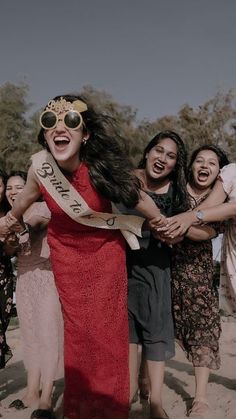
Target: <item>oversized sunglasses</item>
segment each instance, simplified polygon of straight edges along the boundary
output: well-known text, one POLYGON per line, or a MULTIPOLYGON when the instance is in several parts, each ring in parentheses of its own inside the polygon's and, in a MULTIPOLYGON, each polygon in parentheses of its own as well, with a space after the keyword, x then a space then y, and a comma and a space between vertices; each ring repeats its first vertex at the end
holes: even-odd
POLYGON ((70 110, 65 113, 62 119, 58 117, 58 115, 55 111, 51 110, 45 110, 40 116, 40 124, 43 129, 47 130, 55 128, 60 120, 62 120, 65 126, 71 130, 75 130, 81 127, 83 120, 81 115, 78 111, 74 110, 70 110))

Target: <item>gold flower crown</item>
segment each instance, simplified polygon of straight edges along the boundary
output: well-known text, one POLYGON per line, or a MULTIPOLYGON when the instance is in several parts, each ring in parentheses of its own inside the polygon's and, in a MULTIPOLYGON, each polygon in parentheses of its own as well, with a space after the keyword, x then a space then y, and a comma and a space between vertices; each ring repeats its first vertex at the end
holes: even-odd
POLYGON ((88 109, 86 104, 80 100, 77 100, 71 103, 62 97, 61 96, 59 100, 50 100, 47 105, 45 109, 46 110, 53 111, 57 113, 61 113, 66 112, 71 110, 75 110, 79 112, 80 113, 85 111, 88 109))

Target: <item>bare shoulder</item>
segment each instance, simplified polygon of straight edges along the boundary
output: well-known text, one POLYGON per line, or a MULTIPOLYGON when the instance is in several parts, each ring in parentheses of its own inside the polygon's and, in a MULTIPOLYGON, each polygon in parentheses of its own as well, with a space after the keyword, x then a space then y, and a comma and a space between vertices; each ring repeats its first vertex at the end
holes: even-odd
POLYGON ((27 176, 27 183, 28 181, 31 182, 36 182, 39 186, 40 184, 39 180, 36 174, 35 173, 34 168, 33 170, 33 166, 32 164, 29 168, 27 176))
POLYGON ((142 188, 146 187, 145 186, 145 182, 144 169, 135 169, 134 172, 135 176, 138 178, 141 183, 142 188))

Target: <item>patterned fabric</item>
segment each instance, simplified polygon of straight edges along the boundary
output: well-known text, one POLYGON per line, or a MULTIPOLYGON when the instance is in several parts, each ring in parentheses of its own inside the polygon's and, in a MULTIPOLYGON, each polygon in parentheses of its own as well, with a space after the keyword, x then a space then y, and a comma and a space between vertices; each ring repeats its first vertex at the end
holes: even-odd
POLYGON ((13 276, 11 264, 9 257, 5 255, 3 248, 3 244, 4 243, 0 242, 0 368, 4 368, 8 360, 12 357, 12 353, 6 341, 6 333, 8 325, 10 320, 13 301, 13 276))
MULTIPOLYGON (((228 221, 225 233, 224 232, 222 247, 221 269, 220 280, 220 306, 225 315, 229 315, 236 316, 236 216, 234 218, 228 221)), ((221 169, 220 177, 223 183, 223 187, 228 196, 228 202, 236 202, 236 163, 232 163, 221 169)))
MULTIPOLYGON (((219 339, 221 331, 220 320, 218 297, 218 292, 213 282, 213 267, 212 244, 210 240, 195 242, 186 238, 181 242, 173 247, 172 262, 172 299, 176 338, 178 340, 185 351, 188 359, 197 367, 207 367, 211 369, 217 369, 220 367, 219 344, 219 339)), ((206 196, 197 201, 190 196, 192 209, 194 208, 207 197, 206 196)), ((220 224, 214 224, 213 226, 217 231, 221 228, 220 224)))
MULTIPOLYGON (((58 206, 45 189, 41 189, 52 214, 51 220, 48 230, 48 238, 54 275, 63 310, 65 344, 64 349, 65 375, 64 414, 68 419, 90 418, 102 418, 127 419, 129 407, 128 336, 127 301, 127 276, 125 262, 125 243, 120 231, 105 230, 82 225, 74 221, 58 206)), ((68 178, 72 185, 76 188, 92 209, 103 212, 111 212, 111 203, 99 195, 91 185, 87 167, 82 163, 78 170, 68 178)))

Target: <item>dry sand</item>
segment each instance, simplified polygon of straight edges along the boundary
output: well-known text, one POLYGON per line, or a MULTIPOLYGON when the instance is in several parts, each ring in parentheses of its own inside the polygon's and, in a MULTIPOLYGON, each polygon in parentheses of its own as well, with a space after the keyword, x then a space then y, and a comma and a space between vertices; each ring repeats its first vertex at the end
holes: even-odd
MULTIPOLYGON (((204 416, 204 419, 236 419, 236 322, 222 317, 221 355, 222 359, 222 365, 220 370, 213 372, 210 376, 209 388, 208 392, 209 396, 209 401, 212 407, 210 413, 204 416)), ((186 408, 191 402, 194 392, 194 379, 192 366, 186 359, 181 349, 177 347, 175 358, 169 361, 166 368, 165 383, 163 394, 164 407, 172 419, 184 419, 186 416, 186 408)), ((17 411, 13 409, 8 409, 9 403, 13 400, 21 397, 24 392, 26 381, 26 376, 21 358, 20 341, 20 337, 19 328, 14 328, 8 332, 8 342, 15 354, 5 369, 0 371, 0 397, 2 405, 0 408, 0 413, 4 419, 29 419, 32 410, 28 409, 21 411, 17 411)), ((132 407, 130 418, 135 419, 144 419, 148 418, 148 405, 142 405, 137 402, 132 407)), ((56 417, 60 418, 60 408, 62 397, 63 383, 59 382, 56 387, 56 391, 54 397, 54 402, 58 413, 56 417)))

